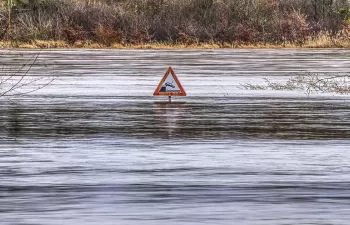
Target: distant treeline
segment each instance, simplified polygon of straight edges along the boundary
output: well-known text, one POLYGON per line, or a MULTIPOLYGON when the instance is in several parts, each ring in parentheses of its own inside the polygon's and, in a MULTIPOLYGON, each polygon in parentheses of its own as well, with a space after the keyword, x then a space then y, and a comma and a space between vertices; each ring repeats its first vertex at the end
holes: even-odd
POLYGON ((107 46, 117 43, 127 44, 156 43, 162 42, 191 44, 196 43, 259 43, 280 44, 287 43, 302 44, 306 41, 321 35, 338 36, 347 36, 349 30, 350 12, 348 0, 3 0, 0 6, 0 41, 7 41, 30 42, 34 40, 45 40, 64 41, 71 44, 80 41, 99 43, 107 46))

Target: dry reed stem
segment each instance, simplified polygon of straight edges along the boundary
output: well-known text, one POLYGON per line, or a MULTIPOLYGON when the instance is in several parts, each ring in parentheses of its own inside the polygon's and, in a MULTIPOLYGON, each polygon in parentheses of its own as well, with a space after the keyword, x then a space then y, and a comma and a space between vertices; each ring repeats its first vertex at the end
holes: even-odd
POLYGON ((299 45, 292 43, 279 44, 249 43, 242 44, 240 43, 203 43, 193 44, 179 43, 175 44, 171 43, 156 43, 134 44, 128 44, 114 43, 110 45, 106 45, 100 43, 88 42, 75 41, 72 45, 65 41, 54 41, 38 40, 26 42, 0 41, 0 48, 15 48, 38 49, 56 49, 65 48, 69 49, 73 48, 94 49, 236 49, 289 49, 318 48, 337 48, 350 49, 350 41, 339 41, 332 39, 328 37, 321 37, 312 40, 308 40, 305 44, 299 45))

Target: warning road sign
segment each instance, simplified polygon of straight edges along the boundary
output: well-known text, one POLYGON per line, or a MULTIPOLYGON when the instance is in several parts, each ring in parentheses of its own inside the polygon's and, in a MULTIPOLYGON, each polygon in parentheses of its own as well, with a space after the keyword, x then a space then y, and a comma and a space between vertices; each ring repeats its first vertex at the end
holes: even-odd
POLYGON ((154 95, 169 96, 186 96, 186 93, 178 79, 173 70, 170 66, 169 68, 160 82, 158 86, 154 92, 154 95))

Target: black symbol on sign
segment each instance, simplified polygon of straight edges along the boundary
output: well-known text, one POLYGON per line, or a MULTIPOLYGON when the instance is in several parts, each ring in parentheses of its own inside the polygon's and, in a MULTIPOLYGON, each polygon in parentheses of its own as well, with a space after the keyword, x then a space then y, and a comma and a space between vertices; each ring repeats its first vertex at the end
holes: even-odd
POLYGON ((176 87, 172 84, 174 82, 169 83, 171 82, 167 82, 166 81, 165 86, 168 86, 174 88, 176 87))

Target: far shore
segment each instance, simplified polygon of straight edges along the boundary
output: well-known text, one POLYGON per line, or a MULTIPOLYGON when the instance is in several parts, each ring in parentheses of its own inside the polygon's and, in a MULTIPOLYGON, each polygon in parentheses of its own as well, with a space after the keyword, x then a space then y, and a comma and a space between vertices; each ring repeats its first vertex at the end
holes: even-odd
POLYGON ((100 43, 96 43, 89 41, 78 41, 74 43, 70 43, 63 41, 40 40, 36 40, 28 42, 4 41, 0 42, 0 48, 13 48, 36 49, 111 49, 350 49, 350 41, 340 41, 327 37, 326 37, 316 39, 307 41, 301 44, 291 43, 274 44, 268 43, 217 43, 213 42, 209 43, 138 43, 117 43, 109 45, 105 45, 100 43))

